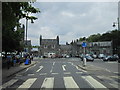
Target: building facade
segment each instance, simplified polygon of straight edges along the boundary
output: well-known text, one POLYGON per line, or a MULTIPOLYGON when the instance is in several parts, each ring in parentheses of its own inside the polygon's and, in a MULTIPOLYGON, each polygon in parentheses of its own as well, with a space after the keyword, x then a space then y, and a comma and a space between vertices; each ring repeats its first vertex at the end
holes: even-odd
POLYGON ((58 35, 56 39, 43 39, 41 35, 40 37, 40 46, 39 50, 40 56, 50 57, 54 55, 58 55, 59 54, 58 50, 59 52, 59 37, 58 35))
MULTIPOLYGON (((41 35, 40 37, 40 41, 39 56, 41 56, 50 57, 54 55, 55 56, 61 56, 68 55, 72 57, 81 56, 79 55, 84 53, 84 47, 82 47, 82 43, 84 42, 77 41, 70 44, 62 45, 59 44, 59 36, 56 37, 56 39, 43 39, 41 35)), ((111 55, 113 54, 112 50, 113 52, 112 45, 112 41, 106 41, 102 42, 85 42, 87 43, 86 50, 86 54, 94 54, 98 55, 100 54, 111 55)))

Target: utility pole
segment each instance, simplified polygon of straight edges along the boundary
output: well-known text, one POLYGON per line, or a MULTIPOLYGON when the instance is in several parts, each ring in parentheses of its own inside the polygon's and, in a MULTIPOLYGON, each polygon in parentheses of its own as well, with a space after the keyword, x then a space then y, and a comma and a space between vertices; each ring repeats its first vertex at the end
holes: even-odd
POLYGON ((117 18, 118 22, 118 30, 120 30, 120 26, 119 17, 117 18))
MULTIPOLYGON (((28 22, 28 18, 26 16, 26 47, 27 45, 27 34, 28 22)), ((28 12, 27 15, 28 17, 28 12)))

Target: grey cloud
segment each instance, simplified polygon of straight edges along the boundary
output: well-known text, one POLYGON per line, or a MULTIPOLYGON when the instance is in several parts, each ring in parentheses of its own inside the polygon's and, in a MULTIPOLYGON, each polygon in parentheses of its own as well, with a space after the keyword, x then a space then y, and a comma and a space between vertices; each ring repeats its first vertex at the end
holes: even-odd
POLYGON ((33 5, 36 7, 39 7, 42 13, 35 15, 38 16, 38 20, 36 20, 34 24, 29 24, 29 30, 28 35, 29 33, 29 38, 34 38, 34 40, 33 44, 35 44, 39 45, 38 38, 40 34, 44 34, 42 35, 47 38, 52 38, 59 34, 60 38, 60 42, 62 43, 65 43, 68 39, 68 43, 69 42, 74 39, 78 38, 82 36, 88 36, 95 33, 102 33, 109 30, 113 29, 112 27, 112 23, 117 17, 117 3, 100 3, 90 2, 70 3, 49 3, 44 3, 40 2, 33 5), (40 29, 43 28, 45 29, 40 29), (36 41, 35 39, 36 37, 36 41))

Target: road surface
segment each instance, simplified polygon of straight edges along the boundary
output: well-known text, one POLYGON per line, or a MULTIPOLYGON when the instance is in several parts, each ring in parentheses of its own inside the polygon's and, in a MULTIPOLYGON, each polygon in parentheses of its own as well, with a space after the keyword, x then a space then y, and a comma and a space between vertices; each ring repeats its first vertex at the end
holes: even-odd
POLYGON ((83 89, 89 89, 93 90, 101 88, 107 90, 109 90, 109 88, 114 88, 117 90, 118 86, 119 78, 118 70, 116 65, 118 65, 118 63, 107 63, 99 60, 97 61, 91 62, 87 62, 88 65, 91 65, 95 67, 100 67, 100 69, 98 70, 93 70, 87 71, 80 68, 77 66, 80 65, 82 63, 80 58, 58 58, 50 59, 52 58, 47 58, 45 59, 36 59, 37 64, 34 64, 36 65, 30 67, 23 71, 18 73, 8 81, 3 84, 3 88, 11 88, 19 90, 19 88, 28 88, 32 90, 34 88, 36 88, 40 90, 44 90, 48 88, 51 90, 58 88, 61 89, 67 90, 72 88, 73 90, 76 89, 78 90, 83 89), (110 72, 113 70, 114 70, 114 72, 110 72), (111 67, 112 65, 112 69, 111 67))

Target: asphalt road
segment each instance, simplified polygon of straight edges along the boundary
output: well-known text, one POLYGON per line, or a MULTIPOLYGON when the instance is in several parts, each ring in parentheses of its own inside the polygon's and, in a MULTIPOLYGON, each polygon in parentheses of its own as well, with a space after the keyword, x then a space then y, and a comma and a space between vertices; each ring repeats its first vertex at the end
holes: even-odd
POLYGON ((17 88, 28 88, 33 89, 31 88, 36 88, 44 90, 47 88, 51 89, 60 88, 67 90, 68 89, 73 88, 73 90, 77 88, 80 89, 92 89, 94 90, 100 88, 104 88, 105 90, 109 90, 109 88, 118 88, 119 76, 117 69, 118 67, 118 63, 113 62, 109 63, 98 60, 97 60, 93 62, 87 62, 87 65, 91 65, 97 67, 97 66, 101 68, 98 70, 96 70, 86 71, 78 67, 82 63, 80 58, 58 58, 52 59, 49 58, 45 59, 36 59, 37 62, 38 63, 17 74, 12 79, 7 82, 3 84, 3 87, 19 89, 17 88))

